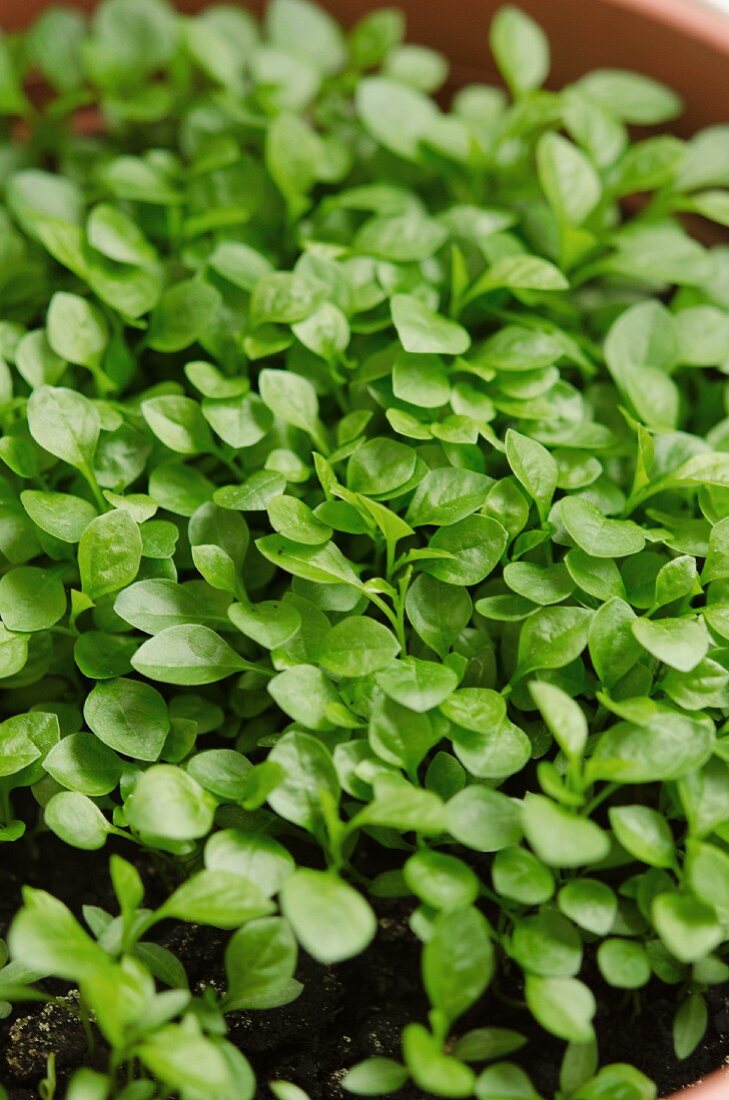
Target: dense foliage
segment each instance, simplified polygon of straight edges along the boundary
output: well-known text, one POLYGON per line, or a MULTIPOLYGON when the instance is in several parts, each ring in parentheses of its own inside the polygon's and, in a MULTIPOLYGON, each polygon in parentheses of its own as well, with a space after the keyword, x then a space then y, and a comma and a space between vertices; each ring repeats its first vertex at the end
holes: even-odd
MULTIPOLYGON (((27 34, 0 40, 0 186, 0 460, 1 840, 46 828, 77 849, 142 845, 179 870, 179 884, 160 908, 146 909, 140 872, 115 853, 109 865, 119 913, 88 905, 83 925, 52 895, 30 888, 10 930, 0 993, 11 1002, 43 997, 47 976, 72 982, 110 1049, 108 1075, 79 1069, 68 1098, 247 1100, 257 1088, 245 1055, 225 1040, 225 1013, 284 1005, 298 995, 297 948, 329 965, 366 951, 376 933, 377 898, 406 898, 432 1012, 403 1030, 401 1062, 377 1056, 351 1069, 344 1086, 360 1096, 395 1093, 410 1077, 427 1096, 535 1099, 524 1036, 497 1026, 503 974, 539 1026, 566 1043, 559 1096, 569 1100, 653 1100, 657 1090, 637 1068, 600 1065, 593 989, 580 977, 589 956, 607 985, 636 992, 653 980, 676 989, 675 1055, 687 1057, 705 1033, 707 987, 726 981, 729 896, 729 250, 693 240, 676 215, 687 210, 729 226, 729 128, 706 130, 688 143, 666 134, 630 140, 626 126, 664 124, 681 111, 675 94, 638 74, 598 71, 558 93, 540 90, 550 64, 543 33, 515 8, 503 8, 491 25, 491 49, 512 97, 486 84, 462 88, 446 113, 430 98, 448 75, 442 56, 402 42, 402 17, 390 8, 371 14, 347 34, 304 0, 272 0, 262 29, 242 8, 216 7, 183 19, 159 0, 105 0, 88 23, 71 9, 48 10, 27 34), (225 953, 227 989, 191 995, 181 963, 154 939, 158 922, 172 918, 233 931, 225 953), (26 76, 39 71, 54 93, 40 108, 28 100, 26 76), (92 104, 100 109, 98 132, 79 133, 73 119, 92 104), (477 1003, 481 1026, 464 1033, 459 1019, 477 1003)), ((305 1096, 295 1084, 271 1085, 279 1100, 305 1096)))

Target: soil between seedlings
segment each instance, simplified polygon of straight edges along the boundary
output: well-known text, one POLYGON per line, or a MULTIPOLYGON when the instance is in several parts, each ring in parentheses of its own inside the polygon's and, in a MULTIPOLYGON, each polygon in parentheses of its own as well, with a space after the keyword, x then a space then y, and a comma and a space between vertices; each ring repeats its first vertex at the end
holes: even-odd
MULTIPOLYGON (((428 1008, 420 979, 420 946, 407 925, 413 901, 373 899, 379 918, 378 936, 365 954, 335 967, 322 967, 302 954, 298 976, 305 986, 301 997, 289 1006, 265 1012, 237 1013, 229 1017, 229 1037, 248 1056, 259 1082, 259 1100, 271 1098, 265 1082, 274 1078, 293 1080, 315 1100, 345 1100, 341 1081, 347 1069, 361 1059, 376 1054, 399 1057, 400 1031, 407 1022, 424 1019, 428 1008)), ((691 1057, 677 1065, 671 1043, 671 1027, 675 1004, 671 989, 656 981, 640 992, 640 1006, 633 995, 604 986, 587 951, 584 971, 598 998, 596 1026, 601 1042, 601 1062, 631 1062, 655 1080, 662 1096, 715 1070, 729 1053, 729 984, 710 989, 707 996, 710 1021, 706 1037, 691 1057)), ((89 1064, 105 1068, 103 1043, 90 1058, 81 1026, 59 1006, 26 1005, 0 1024, 0 1080, 8 1090, 10 1100, 33 1100, 49 1054, 55 1052, 59 1082, 65 1082, 76 1067, 89 1064)), ((83 904, 115 908, 108 875, 108 852, 86 853, 67 848, 48 834, 36 840, 9 845, 0 872, 0 935, 20 903, 20 886, 27 884, 51 890, 79 915, 83 904)), ((530 1074, 538 1091, 551 1098, 556 1088, 564 1045, 532 1024, 528 1014, 498 1000, 492 992, 457 1023, 456 1034, 490 1023, 523 1031, 530 1041, 516 1058, 530 1074)), ((223 989, 222 954, 229 934, 196 926, 178 925, 161 930, 160 940, 181 958, 194 992, 210 985, 223 989)), ((159 902, 169 891, 158 866, 143 856, 136 861, 145 878, 150 903, 159 902)), ((396 1094, 399 1100, 421 1100, 426 1095, 411 1085, 396 1094)), ((500 987, 511 998, 520 999, 520 987, 509 988, 507 975, 500 987)), ((64 986, 54 982, 53 992, 64 993, 64 986)))

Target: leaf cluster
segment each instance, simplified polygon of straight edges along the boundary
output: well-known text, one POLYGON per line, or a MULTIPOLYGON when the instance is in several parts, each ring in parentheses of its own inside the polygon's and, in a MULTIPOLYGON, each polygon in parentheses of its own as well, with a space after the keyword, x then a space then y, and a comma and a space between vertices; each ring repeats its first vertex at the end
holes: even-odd
MULTIPOLYGON (((517 975, 525 1017, 566 1044, 558 1100, 655 1100, 655 1086, 631 1065, 602 1065, 594 1021, 600 990, 674 987, 676 1058, 689 1056, 707 1029, 706 991, 729 977, 729 249, 699 244, 679 220, 686 211, 729 226, 729 127, 711 127, 687 142, 665 134, 634 139, 629 127, 670 123, 682 106, 671 90, 633 73, 602 69, 559 91, 545 91, 550 49, 539 27, 516 8, 502 8, 490 27, 491 49, 507 89, 472 83, 443 111, 433 97, 448 76, 444 57, 406 42, 396 10, 373 11, 347 33, 308 0, 272 0, 261 26, 245 10, 222 5, 182 17, 162 0, 103 0, 89 21, 71 9, 50 9, 24 34, 0 39, 0 707, 0 841, 45 828, 76 849, 151 849, 181 884, 154 910, 132 861, 110 857, 119 914, 88 906, 82 924, 49 893, 29 889, 8 934, 10 960, 0 973, 2 1002, 42 998, 48 976, 75 984, 111 1051, 108 1074, 81 1068, 69 1086, 69 1100, 251 1098, 257 1087, 245 1056, 225 1039, 225 1013, 280 1007, 298 996, 297 948, 328 966, 365 952, 376 935, 378 898, 401 898, 420 944, 429 1018, 406 1025, 398 1058, 376 1055, 350 1070, 343 1084, 354 1095, 387 1096, 411 1080, 428 1096, 540 1100, 520 1059, 527 1036, 497 1026, 503 974, 517 975), (191 993, 182 966, 151 934, 162 919, 202 923, 232 932, 225 954, 226 989, 191 993), (38 70, 55 93, 41 109, 29 103, 26 77, 38 70), (75 115, 93 104, 100 131, 79 135, 75 115), (374 875, 366 854, 376 845, 386 870, 374 875), (602 984, 587 983, 585 960, 596 959, 602 984), (463 1030, 470 1009, 484 1026, 463 1030)), ((302 1100, 297 1085, 273 1082, 275 1097, 302 1100)))

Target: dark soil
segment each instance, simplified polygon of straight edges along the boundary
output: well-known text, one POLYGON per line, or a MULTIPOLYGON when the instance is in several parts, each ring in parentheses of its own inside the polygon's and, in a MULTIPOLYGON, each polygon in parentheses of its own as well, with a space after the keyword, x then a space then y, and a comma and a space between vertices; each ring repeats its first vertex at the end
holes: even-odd
MULTIPOLYGON (((365 956, 327 969, 302 956, 299 977, 305 988, 300 998, 289 1006, 265 1012, 239 1013, 229 1017, 230 1037, 249 1058, 261 1085, 259 1097, 269 1099, 265 1081, 279 1077, 294 1081, 315 1100, 340 1100, 347 1095, 339 1086, 347 1067, 374 1053, 399 1057, 399 1036, 405 1023, 426 1018, 427 1006, 420 980, 420 947, 406 924, 411 904, 401 901, 379 901, 379 933, 365 956)), ((597 1024, 603 1062, 631 1062, 656 1080, 663 1095, 714 1070, 729 1053, 729 988, 717 987, 708 992, 710 1023, 706 1039, 689 1059, 677 1065, 671 1047, 671 1026, 675 1005, 675 990, 655 981, 639 998, 601 986, 597 1024)), ((90 1060, 81 1026, 60 1007, 25 1005, 0 1024, 0 1077, 12 1100, 32 1100, 45 1073, 48 1054, 55 1052, 59 1080, 63 1082, 77 1065, 104 1063, 103 1043, 90 1060)), ((83 903, 115 909, 107 872, 108 854, 73 851, 47 835, 32 845, 25 842, 6 846, 0 871, 0 934, 20 903, 20 887, 25 883, 49 889, 79 913, 83 903)), ((178 925, 163 929, 161 940, 182 959, 195 992, 210 984, 223 988, 222 954, 227 935, 208 928, 178 925)), ((546 1098, 554 1096, 564 1045, 535 1027, 527 1030, 530 1042, 518 1058, 546 1098)), ((524 1030, 528 1015, 490 994, 458 1024, 459 1032, 490 1024, 524 1030)), ((150 887, 149 902, 157 903, 164 894, 158 868, 150 863, 140 869, 150 887)), ((417 1100, 425 1095, 411 1086, 397 1094, 399 1100, 417 1100)), ((508 988, 508 975, 500 981, 509 998, 520 998, 519 985, 508 988)), ((586 962, 587 981, 599 988, 589 957, 586 962)))

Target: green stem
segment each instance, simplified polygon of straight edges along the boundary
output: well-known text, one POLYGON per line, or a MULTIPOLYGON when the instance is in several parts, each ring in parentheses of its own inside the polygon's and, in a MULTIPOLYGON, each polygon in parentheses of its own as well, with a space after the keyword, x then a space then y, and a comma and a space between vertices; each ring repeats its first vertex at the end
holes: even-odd
POLYGON ((386 568, 385 575, 389 581, 395 569, 395 562, 396 542, 391 539, 386 539, 386 568))
POLYGON ((232 473, 234 477, 240 481, 243 481, 245 475, 242 472, 237 466, 233 458, 226 455, 222 448, 214 448, 212 452, 217 459, 232 473))
POLYGON ((10 800, 10 786, 5 782, 0 782, 0 813, 2 817, 3 824, 8 825, 13 818, 12 808, 10 800))
POLYGON ((399 627, 397 615, 393 611, 378 594, 370 591, 365 588, 364 593, 367 597, 385 616, 397 634, 399 627))
POLYGON ((80 996, 79 1003, 79 1013, 85 1036, 89 1052, 93 1053, 95 1046, 93 1031, 90 1020, 88 1009, 84 1001, 82 996, 80 996))
POLYGON ((401 648, 401 656, 407 656, 407 640, 405 628, 405 608, 406 598, 413 571, 411 565, 400 579, 398 584, 399 594, 396 610, 397 619, 396 632, 401 648))
POLYGON ((637 508, 648 500, 652 496, 662 491, 666 486, 666 480, 662 479, 647 485, 629 498, 622 514, 623 518, 630 516, 637 508))
POLYGON ((583 814, 589 817, 594 811, 600 805, 616 791, 620 788, 620 784, 616 783, 608 783, 583 809, 583 814))
POLYGON ((84 464, 84 466, 80 467, 80 472, 87 482, 92 492, 96 502, 101 512, 109 511, 110 506, 104 497, 93 470, 89 465, 84 464))
POLYGON ((270 678, 277 675, 276 671, 252 662, 244 661, 241 671, 249 671, 258 673, 266 677, 270 678))

